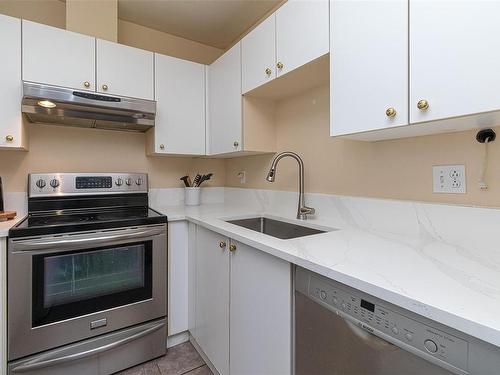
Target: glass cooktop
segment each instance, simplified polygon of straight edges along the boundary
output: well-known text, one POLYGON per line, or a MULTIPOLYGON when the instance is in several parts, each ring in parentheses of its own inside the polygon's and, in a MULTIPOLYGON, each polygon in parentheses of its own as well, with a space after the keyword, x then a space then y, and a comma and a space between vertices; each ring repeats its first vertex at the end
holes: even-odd
POLYGON ((161 223, 167 223, 167 217, 148 207, 127 207, 125 208, 72 210, 64 211, 57 211, 31 214, 11 229, 9 233, 9 237, 21 237, 37 235, 47 235, 63 233, 123 227, 161 223))

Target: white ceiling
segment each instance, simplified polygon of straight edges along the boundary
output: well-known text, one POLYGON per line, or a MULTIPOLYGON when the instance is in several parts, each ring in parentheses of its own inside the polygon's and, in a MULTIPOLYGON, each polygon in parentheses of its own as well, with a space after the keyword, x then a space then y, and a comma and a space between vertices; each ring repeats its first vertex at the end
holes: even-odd
POLYGON ((278 4, 283 0, 118 0, 118 15, 121 19, 215 47, 225 49, 230 46, 239 37, 278 4))

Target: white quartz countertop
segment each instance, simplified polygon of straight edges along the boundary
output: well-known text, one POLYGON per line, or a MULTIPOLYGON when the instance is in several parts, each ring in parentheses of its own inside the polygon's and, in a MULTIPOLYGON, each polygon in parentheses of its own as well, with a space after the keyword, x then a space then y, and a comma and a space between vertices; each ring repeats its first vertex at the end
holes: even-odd
MULTIPOLYGON (((287 240, 282 240, 225 222, 226 219, 251 217, 261 215, 273 217, 272 212, 264 212, 255 207, 229 204, 214 204, 193 207, 179 206, 153 207, 168 216, 169 221, 187 220, 317 273, 338 281, 438 322, 500 347, 500 269, 499 265, 500 251, 483 251, 479 253, 431 236, 398 235, 372 230, 365 230, 344 224, 342 228, 335 222, 337 230, 317 235, 287 240)), ((334 221, 313 219, 299 224, 331 227, 334 221)), ((299 222, 291 217, 284 217, 288 221, 299 222)))
POLYGON ((11 220, 4 221, 0 221, 0 238, 3 237, 7 237, 9 232, 10 228, 17 224, 17 223, 23 219, 23 217, 21 216, 17 216, 17 217, 11 220))

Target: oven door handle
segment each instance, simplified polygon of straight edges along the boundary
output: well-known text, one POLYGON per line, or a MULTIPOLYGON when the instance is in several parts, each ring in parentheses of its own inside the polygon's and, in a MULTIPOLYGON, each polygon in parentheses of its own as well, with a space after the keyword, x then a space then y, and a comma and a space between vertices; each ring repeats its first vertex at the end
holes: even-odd
POLYGON ((164 233, 165 229, 164 226, 142 229, 126 230, 126 232, 102 235, 95 234, 75 235, 71 237, 54 239, 55 238, 30 240, 14 242, 13 247, 13 251, 24 251, 39 250, 49 248, 53 249, 62 248, 66 249, 71 246, 84 244, 86 246, 93 245, 115 241, 130 239, 136 239, 158 235, 164 233))
POLYGON ((157 331, 165 326, 165 322, 160 322, 146 329, 132 335, 108 344, 95 348, 81 352, 46 360, 40 360, 40 357, 21 365, 11 368, 12 372, 20 373, 39 369, 81 359, 108 351, 136 340, 148 335, 153 332, 157 331))

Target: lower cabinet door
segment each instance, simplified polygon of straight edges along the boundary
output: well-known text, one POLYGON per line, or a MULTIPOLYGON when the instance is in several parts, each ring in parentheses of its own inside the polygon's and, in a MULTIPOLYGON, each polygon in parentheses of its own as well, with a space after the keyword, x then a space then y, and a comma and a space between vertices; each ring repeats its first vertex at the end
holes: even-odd
POLYGON ((193 336, 203 351, 221 375, 229 375, 229 258, 228 249, 229 243, 228 239, 221 235, 198 226, 196 232, 196 257, 195 326, 193 336))
POLYGON ((258 374, 287 375, 292 373, 291 356, 291 329, 292 325, 291 304, 291 265, 287 262, 248 246, 233 241, 231 250, 230 293, 230 375, 251 375, 258 374))

